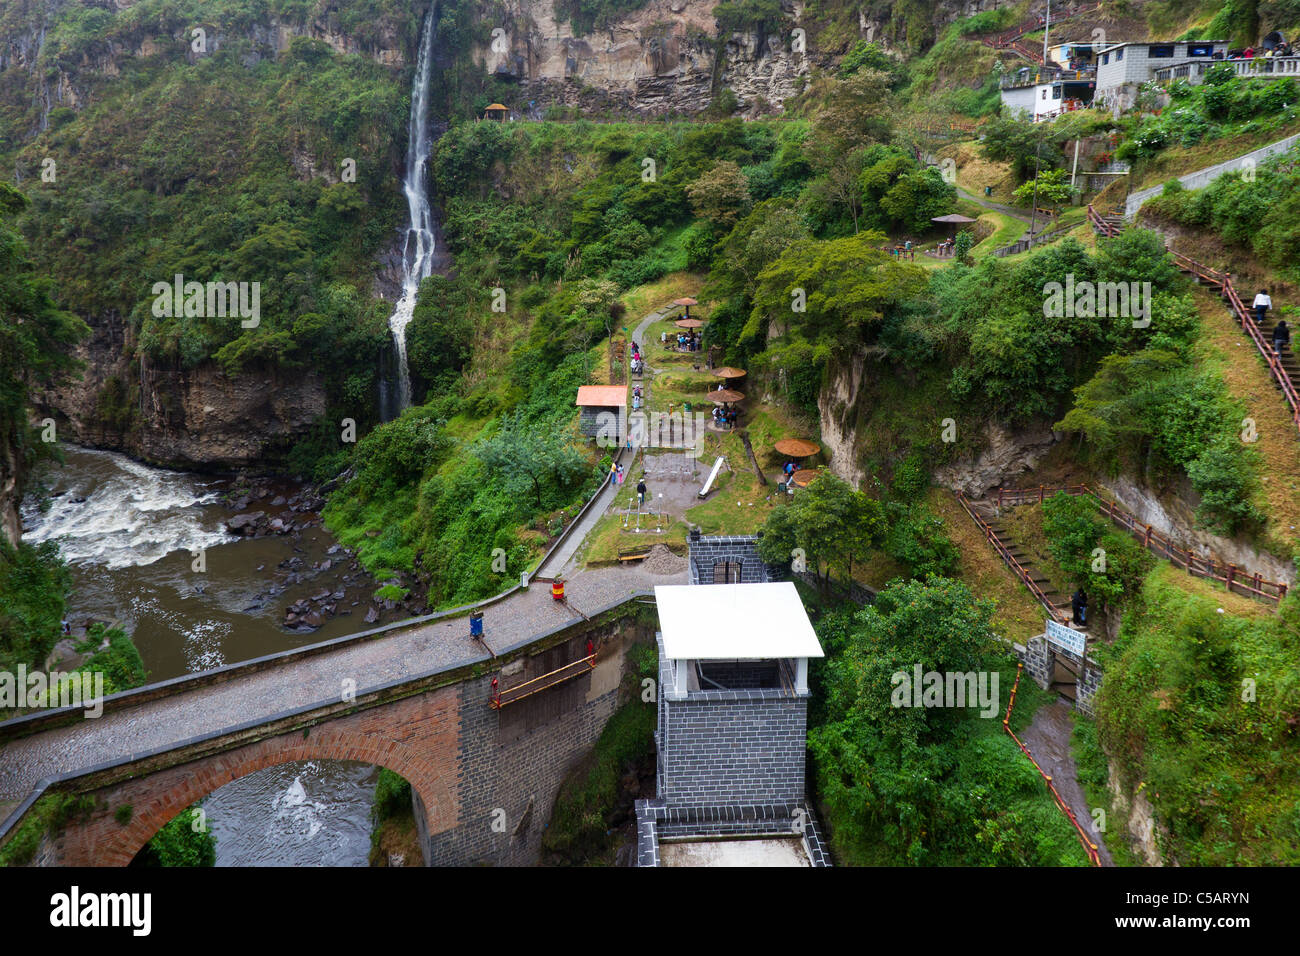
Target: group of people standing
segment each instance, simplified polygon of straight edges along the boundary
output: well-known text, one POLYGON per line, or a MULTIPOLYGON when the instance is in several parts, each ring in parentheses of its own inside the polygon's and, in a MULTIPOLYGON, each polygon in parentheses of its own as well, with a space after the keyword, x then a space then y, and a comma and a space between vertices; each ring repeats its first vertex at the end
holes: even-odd
MULTIPOLYGON (((679 351, 694 352, 700 351, 701 347, 701 336, 699 332, 695 330, 685 330, 677 333, 676 338, 676 346, 679 351)), ((661 341, 666 345, 668 333, 666 331, 662 333, 661 341)))
POLYGON ((715 406, 712 413, 713 419, 716 425, 721 428, 734 428, 738 420, 738 411, 730 404, 724 407, 722 406, 715 406))

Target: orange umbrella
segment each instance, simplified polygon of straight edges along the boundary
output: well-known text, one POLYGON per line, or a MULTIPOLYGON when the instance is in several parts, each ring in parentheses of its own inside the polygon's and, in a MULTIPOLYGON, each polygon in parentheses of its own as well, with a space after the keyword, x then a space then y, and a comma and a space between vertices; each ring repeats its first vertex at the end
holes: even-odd
POLYGON ((776 451, 781 454, 793 458, 803 458, 812 456, 820 452, 820 446, 816 443, 808 440, 791 438, 778 441, 774 446, 776 451))
POLYGON ((798 487, 805 487, 820 473, 820 469, 802 469, 793 473, 792 479, 798 487))

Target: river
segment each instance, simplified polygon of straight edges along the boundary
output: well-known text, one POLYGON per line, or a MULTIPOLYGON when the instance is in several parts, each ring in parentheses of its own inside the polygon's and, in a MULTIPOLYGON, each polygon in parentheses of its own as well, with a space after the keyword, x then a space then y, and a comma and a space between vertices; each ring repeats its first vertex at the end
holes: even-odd
MULTIPOLYGON (((328 572, 293 585, 279 583, 287 574, 276 566, 299 557, 306 568, 324 561, 334 540, 322 527, 304 529, 299 539, 289 535, 241 540, 224 529, 231 512, 222 502, 233 480, 153 469, 116 453, 65 446, 66 466, 42 466, 33 478, 49 490, 48 508, 42 512, 36 495, 29 495, 22 508, 25 542, 57 541, 74 580, 67 613, 73 623, 92 618, 117 620, 133 637, 153 682, 308 644, 368 628, 362 619, 375 583, 362 574, 350 585, 328 572), (345 591, 337 606, 350 613, 328 619, 315 633, 292 633, 280 627, 286 606, 323 586, 345 591), (203 548, 206 571, 193 572, 191 551, 203 548)), ((217 865, 366 865, 369 846, 369 815, 377 771, 368 765, 330 761, 317 761, 270 767, 216 790, 204 805, 218 845, 217 865)))

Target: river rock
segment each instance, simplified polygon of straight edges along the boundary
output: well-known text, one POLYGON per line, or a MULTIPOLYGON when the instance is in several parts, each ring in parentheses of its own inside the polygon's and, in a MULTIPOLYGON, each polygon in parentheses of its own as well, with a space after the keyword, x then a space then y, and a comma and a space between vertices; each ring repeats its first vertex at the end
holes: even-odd
POLYGON ((84 661, 85 657, 75 651, 75 641, 66 638, 57 642, 45 662, 44 668, 48 670, 58 665, 63 665, 69 669, 77 667, 84 661))
POLYGON ((227 528, 232 532, 247 536, 255 533, 258 526, 265 518, 265 513, 260 511, 237 514, 226 521, 227 528))
POLYGON ((374 623, 378 620, 379 614, 378 609, 372 605, 368 610, 364 618, 366 624, 374 623))
POLYGON ((282 495, 277 495, 270 503, 272 507, 280 507, 286 505, 286 498, 282 495))
POLYGON ((310 600, 318 603, 330 597, 331 592, 327 589, 324 589, 311 596, 310 600))

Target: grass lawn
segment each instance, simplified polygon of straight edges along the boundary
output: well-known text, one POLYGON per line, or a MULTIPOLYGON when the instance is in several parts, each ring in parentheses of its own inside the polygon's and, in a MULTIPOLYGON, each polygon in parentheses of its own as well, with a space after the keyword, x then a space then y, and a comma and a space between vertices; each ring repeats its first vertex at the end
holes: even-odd
MULTIPOLYGON (((690 296, 698 299, 705 278, 703 274, 688 272, 677 272, 665 276, 655 281, 631 289, 622 296, 621 300, 627 308, 624 323, 630 333, 644 316, 680 297, 690 296)), ((707 310, 701 311, 701 307, 691 307, 707 317, 707 310)))
POLYGON ((998 248, 1016 240, 1027 230, 1025 223, 1006 214, 992 210, 984 210, 979 219, 992 227, 994 231, 970 250, 972 255, 977 258, 992 254, 998 248))

